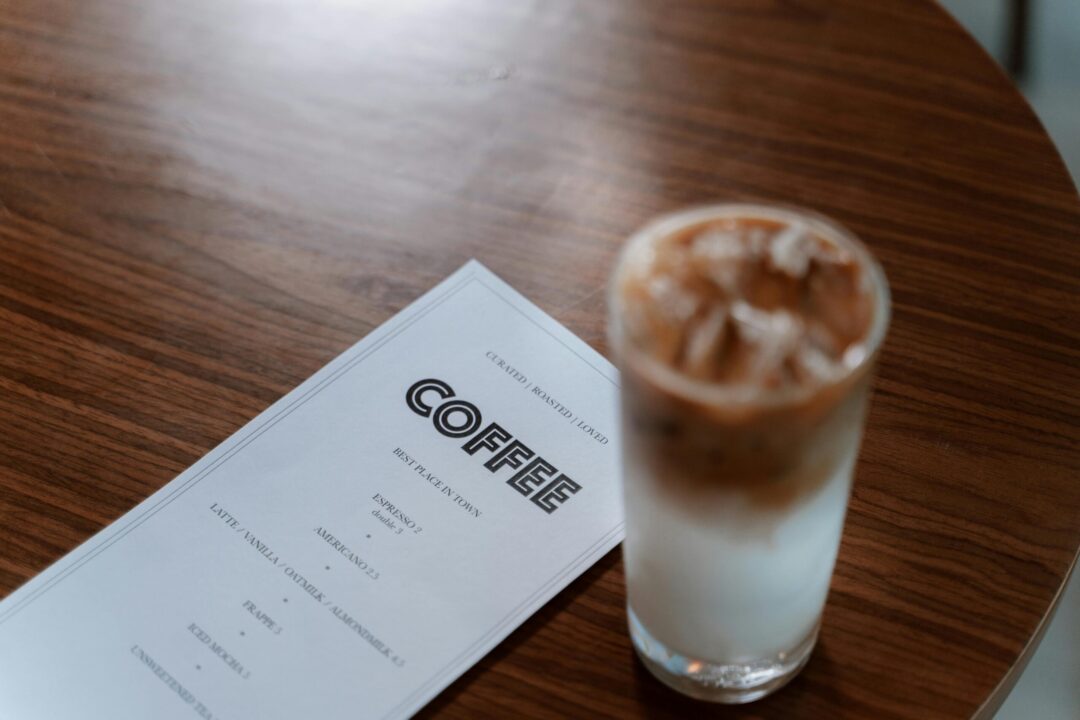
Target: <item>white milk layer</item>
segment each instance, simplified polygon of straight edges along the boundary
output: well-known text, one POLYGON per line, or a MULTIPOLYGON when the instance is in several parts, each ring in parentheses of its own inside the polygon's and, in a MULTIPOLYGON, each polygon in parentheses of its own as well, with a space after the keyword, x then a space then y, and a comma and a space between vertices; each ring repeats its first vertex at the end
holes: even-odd
POLYGON ((663 480, 637 476, 644 468, 625 467, 626 535, 624 550, 630 606, 651 635, 672 650, 693 659, 718 663, 737 663, 770 658, 793 649, 814 629, 823 608, 840 541, 858 441, 832 475, 815 493, 779 510, 755 507, 741 493, 719 488, 688 510, 685 498, 677 499, 663 489, 663 480))

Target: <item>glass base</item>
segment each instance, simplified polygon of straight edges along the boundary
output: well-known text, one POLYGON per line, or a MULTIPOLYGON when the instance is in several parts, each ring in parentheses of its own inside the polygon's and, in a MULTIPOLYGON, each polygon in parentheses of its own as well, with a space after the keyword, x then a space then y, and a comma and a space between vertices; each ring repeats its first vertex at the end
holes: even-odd
POLYGON ((723 664, 687 657, 669 649, 648 632, 628 605, 629 631, 636 653, 652 674, 668 686, 681 693, 700 700, 729 704, 749 703, 773 693, 795 677, 808 660, 817 640, 819 624, 794 648, 773 657, 742 664, 723 664))

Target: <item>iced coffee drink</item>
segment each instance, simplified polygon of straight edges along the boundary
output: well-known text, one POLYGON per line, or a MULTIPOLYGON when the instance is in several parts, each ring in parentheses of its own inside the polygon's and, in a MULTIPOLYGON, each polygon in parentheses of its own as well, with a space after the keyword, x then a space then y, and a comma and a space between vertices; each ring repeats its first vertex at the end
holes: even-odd
POLYGON ((625 557, 630 629, 637 652, 652 672, 683 693, 720 702, 748 702, 775 690, 797 674, 813 648, 840 540, 874 360, 888 325, 889 293, 881 269, 858 240, 830 221, 807 212, 767 206, 730 204, 690 210, 654 221, 629 240, 614 271, 610 292, 610 336, 622 373, 622 442, 626 521, 625 557))

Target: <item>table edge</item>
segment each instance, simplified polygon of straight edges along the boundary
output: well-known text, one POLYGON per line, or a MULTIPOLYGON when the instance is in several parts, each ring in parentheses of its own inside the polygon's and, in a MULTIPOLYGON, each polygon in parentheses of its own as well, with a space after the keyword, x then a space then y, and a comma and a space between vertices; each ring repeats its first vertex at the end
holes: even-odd
POLYGON ((1068 569, 1047 610, 1017 658, 973 715, 971 720, 992 720, 1016 686, 1032 658, 1039 648, 1048 628, 1061 605, 1062 597, 1080 561, 1080 548, 1078 548, 1068 569))

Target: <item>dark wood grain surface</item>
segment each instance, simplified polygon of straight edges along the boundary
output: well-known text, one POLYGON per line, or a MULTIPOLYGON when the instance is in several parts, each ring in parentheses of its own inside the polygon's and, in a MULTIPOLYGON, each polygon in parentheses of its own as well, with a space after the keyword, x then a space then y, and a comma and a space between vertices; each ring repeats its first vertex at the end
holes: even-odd
POLYGON ((755 198, 803 204, 831 215, 860 234, 881 258, 893 285, 895 309, 820 644, 804 674, 777 696, 741 709, 713 708, 681 699, 652 680, 633 658, 625 628, 622 564, 617 550, 606 557, 430 705, 423 717, 964 718, 996 704, 995 689, 1018 662, 1048 610, 1080 544, 1080 208, 1074 187, 1040 124, 1000 71, 938 6, 921 0, 551 0, 383 0, 0 0, 0 595, 8 593, 158 488, 281 395, 469 258, 477 257, 602 352, 605 278, 623 237, 655 213, 706 200, 755 198))

